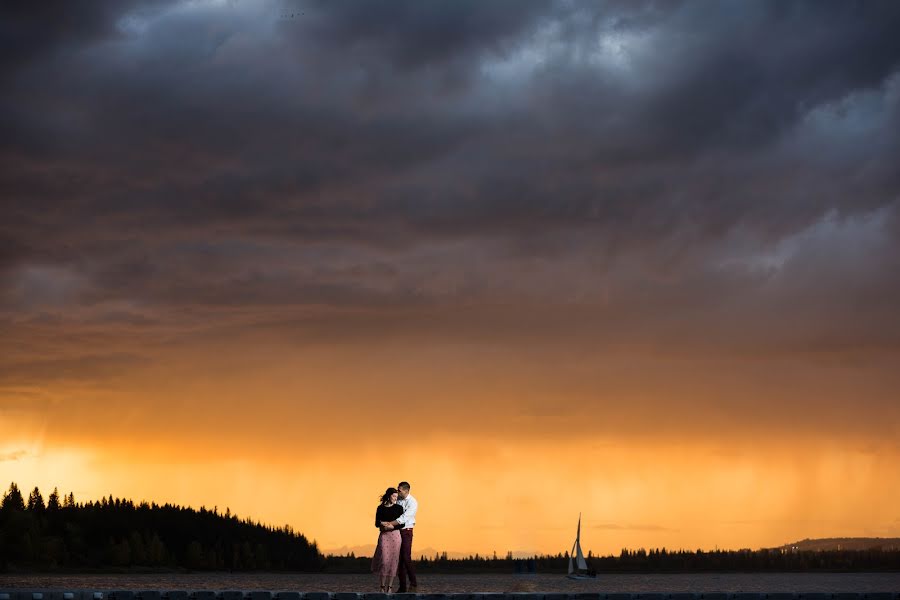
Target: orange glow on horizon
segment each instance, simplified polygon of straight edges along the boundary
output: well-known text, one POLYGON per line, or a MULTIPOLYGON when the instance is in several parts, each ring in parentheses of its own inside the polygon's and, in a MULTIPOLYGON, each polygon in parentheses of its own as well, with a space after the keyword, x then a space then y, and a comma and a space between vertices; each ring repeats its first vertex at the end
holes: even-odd
POLYGON ((900 491, 900 459, 891 378, 873 376, 865 368, 843 369, 775 358, 764 361, 609 353, 580 356, 546 348, 508 352, 482 344, 411 347, 390 341, 378 347, 337 345, 308 348, 236 342, 219 346, 187 345, 93 383, 62 381, 4 392, 0 425, 0 486, 15 480, 24 490, 38 485, 46 496, 55 485, 82 501, 108 496, 217 508, 275 525, 288 524, 317 542, 322 550, 355 549, 361 553, 376 540, 371 521, 376 495, 405 478, 421 503, 416 551, 557 553, 569 549, 578 513, 584 513, 584 547, 596 553, 618 553, 621 548, 754 548, 776 546, 807 537, 900 535, 900 516, 893 501, 900 491), (861 413, 846 399, 867 393, 878 410, 861 413))
POLYGON ((617 553, 622 547, 713 548, 769 547, 808 537, 845 536, 896 536, 900 531, 894 501, 900 487, 892 481, 900 456, 886 448, 850 450, 826 446, 795 453, 790 446, 724 448, 701 444, 635 444, 620 440, 515 444, 486 440, 446 438, 415 444, 415 452, 402 456, 385 446, 296 446, 294 454, 242 459, 237 448, 229 455, 210 456, 202 440, 175 448, 147 443, 121 449, 57 447, 50 443, 27 446, 24 455, 2 462, 4 479, 15 481, 25 490, 38 485, 46 497, 55 485, 82 501, 108 496, 218 508, 275 525, 288 524, 317 542, 324 551, 348 548, 361 552, 376 539, 370 521, 377 493, 400 478, 409 479, 421 504, 416 550, 484 553, 514 551, 553 553, 566 551, 578 512, 584 513, 584 547, 600 554, 617 553))

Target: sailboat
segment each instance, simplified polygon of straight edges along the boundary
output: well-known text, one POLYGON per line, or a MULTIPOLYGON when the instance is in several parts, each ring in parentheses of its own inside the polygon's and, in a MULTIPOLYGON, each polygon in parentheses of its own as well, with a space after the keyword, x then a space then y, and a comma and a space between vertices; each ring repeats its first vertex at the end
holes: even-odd
POLYGON ((589 569, 583 554, 580 542, 581 514, 579 514, 578 526, 577 530, 576 539, 569 557, 568 573, 567 577, 571 579, 590 579, 596 577, 595 573, 589 569))

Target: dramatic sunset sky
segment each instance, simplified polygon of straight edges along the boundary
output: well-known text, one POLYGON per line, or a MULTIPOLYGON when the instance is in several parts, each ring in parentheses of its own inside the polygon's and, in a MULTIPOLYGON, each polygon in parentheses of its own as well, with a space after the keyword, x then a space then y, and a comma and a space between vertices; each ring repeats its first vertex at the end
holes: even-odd
POLYGON ((760 548, 813 536, 900 536, 900 18, 898 1, 841 2, 301 1, 110 2, 2 2, 0 23, 0 487, 70 491, 82 502, 105 495, 220 508, 276 525, 290 524, 327 550, 373 545, 376 495, 405 478, 421 504, 414 550, 558 552, 570 549, 579 512, 584 513, 584 549, 617 553, 623 547, 760 548))

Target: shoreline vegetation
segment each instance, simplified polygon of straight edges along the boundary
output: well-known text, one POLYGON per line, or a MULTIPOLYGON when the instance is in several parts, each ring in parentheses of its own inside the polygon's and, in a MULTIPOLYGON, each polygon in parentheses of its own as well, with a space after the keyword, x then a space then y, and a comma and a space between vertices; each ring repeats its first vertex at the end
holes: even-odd
MULTIPOLYGON (((13 482, 0 503, 0 573, 83 574, 117 573, 128 574, 156 574, 204 571, 243 572, 370 573, 371 557, 322 555, 316 544, 287 525, 279 528, 217 510, 133 501, 110 496, 99 501, 76 502, 72 493, 62 496, 54 489, 46 501, 37 487, 26 498, 13 482)), ((861 572, 900 571, 900 545, 890 539, 881 547, 858 549, 847 543, 840 549, 807 549, 803 544, 771 549, 701 551, 654 549, 622 550, 618 555, 598 556, 588 553, 588 562, 597 573, 786 572, 861 572)), ((423 573, 467 574, 486 573, 566 573, 569 553, 521 558, 476 555, 451 559, 444 553, 430 557, 419 556, 416 569, 423 573)))

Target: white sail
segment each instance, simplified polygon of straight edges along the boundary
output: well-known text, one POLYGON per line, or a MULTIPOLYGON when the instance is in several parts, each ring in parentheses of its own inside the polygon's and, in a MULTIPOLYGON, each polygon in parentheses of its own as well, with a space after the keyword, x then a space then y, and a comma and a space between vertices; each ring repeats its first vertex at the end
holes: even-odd
POLYGON ((586 561, 579 543, 576 548, 577 552, 576 558, 577 568, 580 570, 586 570, 588 569, 586 561))
POLYGON ((570 553, 569 560, 568 569, 568 573, 571 574, 574 572, 573 557, 572 553, 571 555, 570 553))
POLYGON ((576 556, 576 560, 577 568, 581 571, 587 571, 588 567, 580 545, 580 537, 581 515, 579 515, 579 519, 576 539, 575 546, 576 556))

